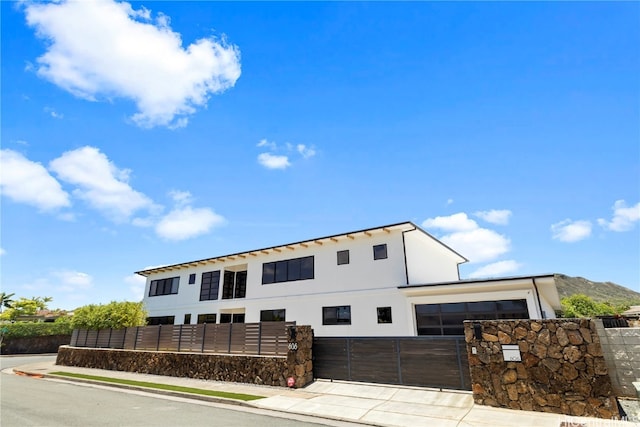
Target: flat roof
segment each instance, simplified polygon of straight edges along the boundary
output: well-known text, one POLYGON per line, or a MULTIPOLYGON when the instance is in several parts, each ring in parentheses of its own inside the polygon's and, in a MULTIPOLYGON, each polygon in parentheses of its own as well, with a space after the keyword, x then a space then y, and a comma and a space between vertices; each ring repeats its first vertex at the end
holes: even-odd
POLYGON ((408 231, 419 230, 461 258, 464 262, 469 261, 464 257, 410 221, 397 223, 354 231, 290 243, 258 249, 186 262, 169 265, 155 267, 135 272, 135 274, 146 276, 155 273, 200 265, 239 258, 243 259, 249 256, 256 256, 259 254, 268 254, 274 252, 281 252, 284 250, 293 250, 297 247, 307 247, 313 244, 321 245, 328 241, 336 242, 340 240, 350 239, 353 240, 358 235, 371 235, 374 233, 389 233, 392 231, 408 231))
POLYGON ((552 272, 551 274, 529 275, 499 277, 476 279, 466 279, 451 281, 422 284, 402 285, 397 287, 400 289, 441 286, 446 285, 453 285, 466 284, 481 283, 494 282, 514 280, 547 278, 556 276, 552 272))

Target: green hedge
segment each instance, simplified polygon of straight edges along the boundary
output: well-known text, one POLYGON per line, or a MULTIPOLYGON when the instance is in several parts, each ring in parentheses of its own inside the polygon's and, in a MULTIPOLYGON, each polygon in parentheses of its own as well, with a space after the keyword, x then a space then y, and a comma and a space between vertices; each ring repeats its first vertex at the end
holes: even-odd
POLYGON ((0 330, 3 330, 3 339, 40 336, 57 335, 72 335, 73 328, 69 322, 42 322, 38 323, 34 322, 18 322, 14 323, 6 323, 0 324, 0 330))

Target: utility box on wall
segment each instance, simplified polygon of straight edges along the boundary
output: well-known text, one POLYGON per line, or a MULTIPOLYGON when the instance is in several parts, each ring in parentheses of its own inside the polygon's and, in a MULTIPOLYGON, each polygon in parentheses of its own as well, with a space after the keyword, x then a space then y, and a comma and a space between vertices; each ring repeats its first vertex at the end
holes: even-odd
POLYGON ((522 360, 520 350, 518 345, 502 345, 502 349, 504 361, 509 362, 521 362, 522 360))

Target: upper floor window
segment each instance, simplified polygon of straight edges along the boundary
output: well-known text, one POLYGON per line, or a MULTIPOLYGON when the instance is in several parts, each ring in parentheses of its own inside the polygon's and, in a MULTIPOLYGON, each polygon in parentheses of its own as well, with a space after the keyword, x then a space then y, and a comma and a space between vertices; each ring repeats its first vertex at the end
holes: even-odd
POLYGON ((337 251, 337 264, 340 265, 349 264, 350 261, 349 256, 349 250, 340 250, 342 251, 337 251))
POLYGON ((377 315, 378 323, 392 323, 392 320, 391 307, 377 307, 377 315))
POLYGON ((377 245, 373 246, 373 250, 374 260, 385 259, 387 258, 387 245, 385 244, 379 244, 381 245, 377 245))
POLYGON ((217 300, 219 291, 220 270, 215 270, 217 271, 207 272, 202 274, 201 288, 200 295, 200 301, 209 300, 217 300))
POLYGON ((196 279, 196 275, 197 274, 193 273, 189 275, 188 285, 189 284, 195 284, 196 279))
POLYGON ((350 306, 336 306, 332 307, 323 307, 323 325, 351 324, 351 317, 350 306))
POLYGON ((247 271, 240 271, 236 272, 232 271, 225 271, 223 284, 222 299, 244 298, 246 295, 247 271))
POLYGON ((179 277, 173 277, 175 278, 170 278, 155 280, 151 281, 149 292, 149 297, 164 295, 177 294, 179 285, 179 277))
POLYGON ((310 279, 314 279, 314 257, 311 256, 299 258, 267 263, 263 264, 262 284, 266 284, 283 282, 310 279))

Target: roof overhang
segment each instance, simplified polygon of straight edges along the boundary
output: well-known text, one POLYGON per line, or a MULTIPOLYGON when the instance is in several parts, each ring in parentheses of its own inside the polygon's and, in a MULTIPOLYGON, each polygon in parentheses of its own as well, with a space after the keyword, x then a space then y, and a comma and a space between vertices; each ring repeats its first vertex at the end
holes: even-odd
POLYGON ((505 290, 533 289, 537 293, 542 294, 549 304, 555 309, 561 309, 561 305, 559 296, 555 282, 555 274, 544 274, 546 275, 526 276, 518 276, 495 278, 464 280, 445 282, 422 284, 406 285, 397 287, 407 296, 424 296, 451 295, 475 292, 489 292, 505 290))
POLYGON ((267 255, 275 253, 282 253, 293 252, 299 249, 335 243, 343 241, 383 234, 388 234, 395 231, 411 231, 419 228, 413 222, 404 222, 373 228, 366 229, 328 236, 302 241, 237 253, 171 265, 153 267, 143 270, 134 273, 146 277, 152 274, 160 273, 189 268, 231 261, 236 262, 242 262, 260 255, 267 255))

